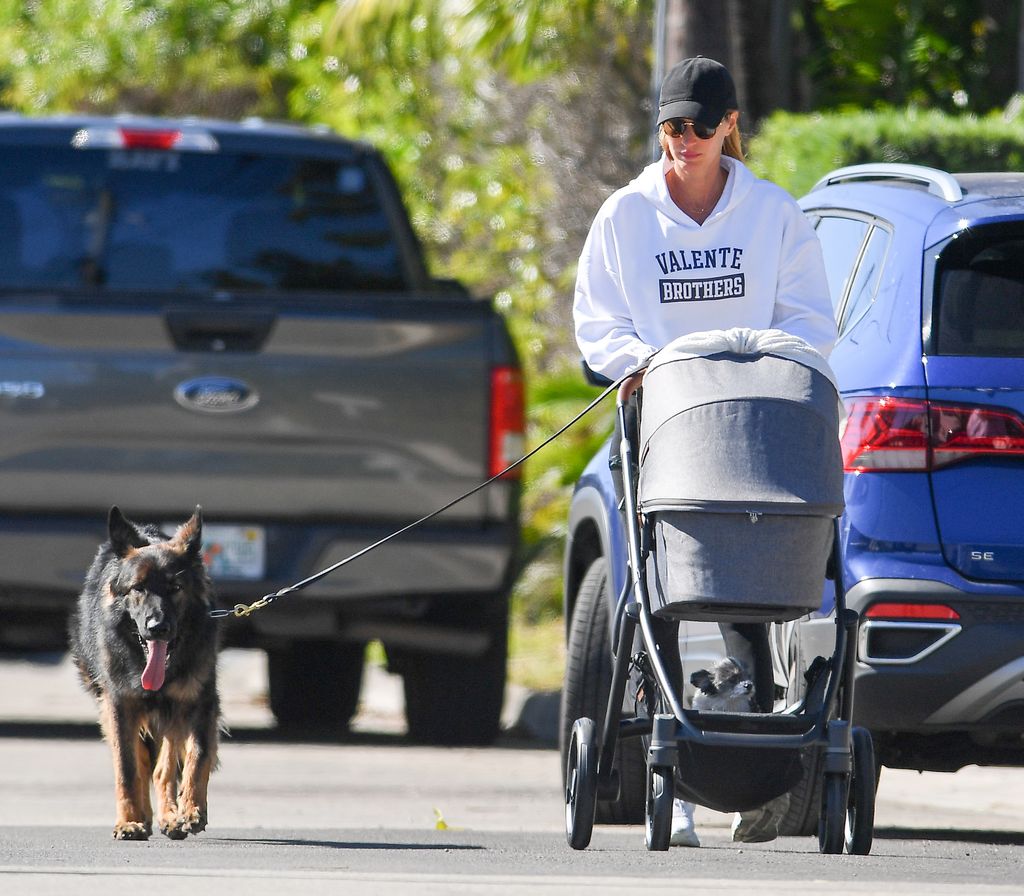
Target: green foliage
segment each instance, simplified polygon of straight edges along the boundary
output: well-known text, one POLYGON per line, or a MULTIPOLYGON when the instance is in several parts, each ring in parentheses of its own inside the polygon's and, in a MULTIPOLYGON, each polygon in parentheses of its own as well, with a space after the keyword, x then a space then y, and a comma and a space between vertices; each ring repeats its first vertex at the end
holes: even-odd
POLYGON ((564 676, 566 643, 564 626, 560 611, 557 616, 546 618, 532 618, 519 612, 513 612, 509 637, 509 654, 508 675, 510 681, 535 691, 559 691, 564 676))
POLYGON ((919 105, 943 110, 982 113, 1002 106, 1015 87, 1016 69, 1009 61, 1016 57, 1020 3, 1004 3, 997 17, 992 0, 822 0, 804 4, 803 25, 808 51, 802 67, 812 88, 814 109, 832 108, 919 105))
POLYGON ((279 115, 284 111, 280 99, 286 89, 284 72, 288 59, 288 22, 298 9, 309 5, 289 0, 31 0, 0 0, 0 105, 28 112, 87 110, 220 115, 233 118, 251 114, 279 115))
MULTIPOLYGON (((456 5, 446 0, 338 0, 328 31, 329 40, 352 52, 369 42, 383 49, 390 64, 402 64, 401 48, 410 28, 429 35, 447 51, 458 48, 461 55, 479 58, 516 80, 526 80, 562 72, 584 53, 597 40, 612 54, 629 54, 632 49, 627 39, 607 47, 608 23, 634 22, 653 13, 653 0, 578 0, 570 4, 551 3, 544 0, 470 0, 456 5)), ((632 29, 627 25, 620 31, 625 38, 632 29)))
POLYGON ((778 112, 769 117, 749 146, 749 164, 758 175, 779 184, 796 196, 806 193, 820 177, 837 167, 868 162, 895 162, 919 164, 956 172, 974 171, 1019 170, 1024 166, 1024 120, 995 114, 980 118, 910 108, 869 112, 863 111, 804 116, 778 112))

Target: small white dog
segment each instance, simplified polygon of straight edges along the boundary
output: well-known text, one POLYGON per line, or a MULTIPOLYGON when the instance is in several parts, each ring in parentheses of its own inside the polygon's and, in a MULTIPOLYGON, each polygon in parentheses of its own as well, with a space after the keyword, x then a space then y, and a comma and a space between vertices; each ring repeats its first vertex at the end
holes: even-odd
MULTIPOLYGON (((741 662, 731 657, 726 657, 715 664, 711 670, 699 670, 691 675, 691 683, 698 689, 692 701, 693 709, 703 711, 732 712, 756 712, 754 700, 754 686, 749 674, 741 662)), ((679 799, 674 799, 672 829, 670 843, 675 846, 700 847, 700 842, 693 823, 694 803, 679 799)))
POLYGON ((692 704, 694 710, 724 712, 755 712, 754 697, 754 684, 748 672, 741 662, 731 657, 726 657, 715 664, 711 670, 699 670, 691 675, 691 682, 697 689, 692 704))

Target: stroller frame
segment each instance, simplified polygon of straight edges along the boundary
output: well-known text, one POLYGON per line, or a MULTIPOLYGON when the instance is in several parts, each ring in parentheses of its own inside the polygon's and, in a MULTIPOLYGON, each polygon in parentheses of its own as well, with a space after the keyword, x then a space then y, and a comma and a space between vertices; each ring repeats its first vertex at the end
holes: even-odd
MULTIPOLYGON (((636 435, 627 423, 626 405, 633 390, 628 379, 618 389, 616 410, 621 434, 619 474, 623 482, 628 568, 625 583, 612 618, 614 661, 606 712, 600 731, 595 720, 583 717, 574 721, 568 747, 565 791, 566 833, 570 847, 584 850, 590 843, 598 800, 618 800, 620 784, 613 760, 618 738, 647 737, 645 839, 648 850, 668 850, 677 770, 685 764, 688 775, 700 769, 702 759, 737 749, 748 760, 768 751, 798 769, 802 750, 823 750, 821 801, 818 829, 819 851, 826 854, 868 854, 872 844, 876 777, 871 733, 852 724, 857 613, 847 608, 838 559, 839 519, 833 519, 832 567, 835 572, 835 650, 825 665, 825 690, 818 706, 797 706, 794 711, 763 714, 712 712, 685 709, 657 650, 645 560, 652 539, 650 519, 640 520, 633 469, 637 452, 636 435), (622 710, 637 628, 641 633, 660 713, 623 719, 622 710)), ((803 777, 799 773, 794 781, 780 781, 761 803, 787 792, 803 777)), ((749 805, 730 805, 728 794, 717 808, 725 811, 754 808, 749 805)))

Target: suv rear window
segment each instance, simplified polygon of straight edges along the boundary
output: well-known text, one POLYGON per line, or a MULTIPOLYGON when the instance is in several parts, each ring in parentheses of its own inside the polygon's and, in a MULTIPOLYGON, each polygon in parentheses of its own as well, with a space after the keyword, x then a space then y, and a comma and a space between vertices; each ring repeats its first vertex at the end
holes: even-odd
POLYGON ((305 291, 402 289, 404 280, 391 223, 381 205, 372 174, 358 161, 249 153, 130 150, 79 150, 60 146, 0 146, 0 289, 93 289, 109 292, 145 290, 305 291))
POLYGON ((938 354, 1001 357, 1024 357, 1024 221, 983 226, 966 231, 950 242, 940 256, 936 273, 935 310, 933 314, 935 346, 938 354))

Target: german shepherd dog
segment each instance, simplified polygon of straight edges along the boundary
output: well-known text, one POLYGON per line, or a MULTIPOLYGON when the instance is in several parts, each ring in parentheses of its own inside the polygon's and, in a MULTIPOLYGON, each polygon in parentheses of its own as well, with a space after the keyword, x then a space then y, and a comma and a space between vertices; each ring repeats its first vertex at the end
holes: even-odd
POLYGON ((160 831, 173 840, 203 831, 208 821, 207 784, 217 761, 220 714, 216 682, 217 624, 209 614, 213 606, 212 587, 201 557, 201 508, 170 537, 152 526, 140 526, 126 519, 115 505, 108 515, 109 540, 101 546, 89 570, 71 626, 71 649, 84 684, 97 699, 101 728, 113 754, 116 800, 115 840, 147 840, 153 829, 150 778, 156 792, 156 819, 160 831))

